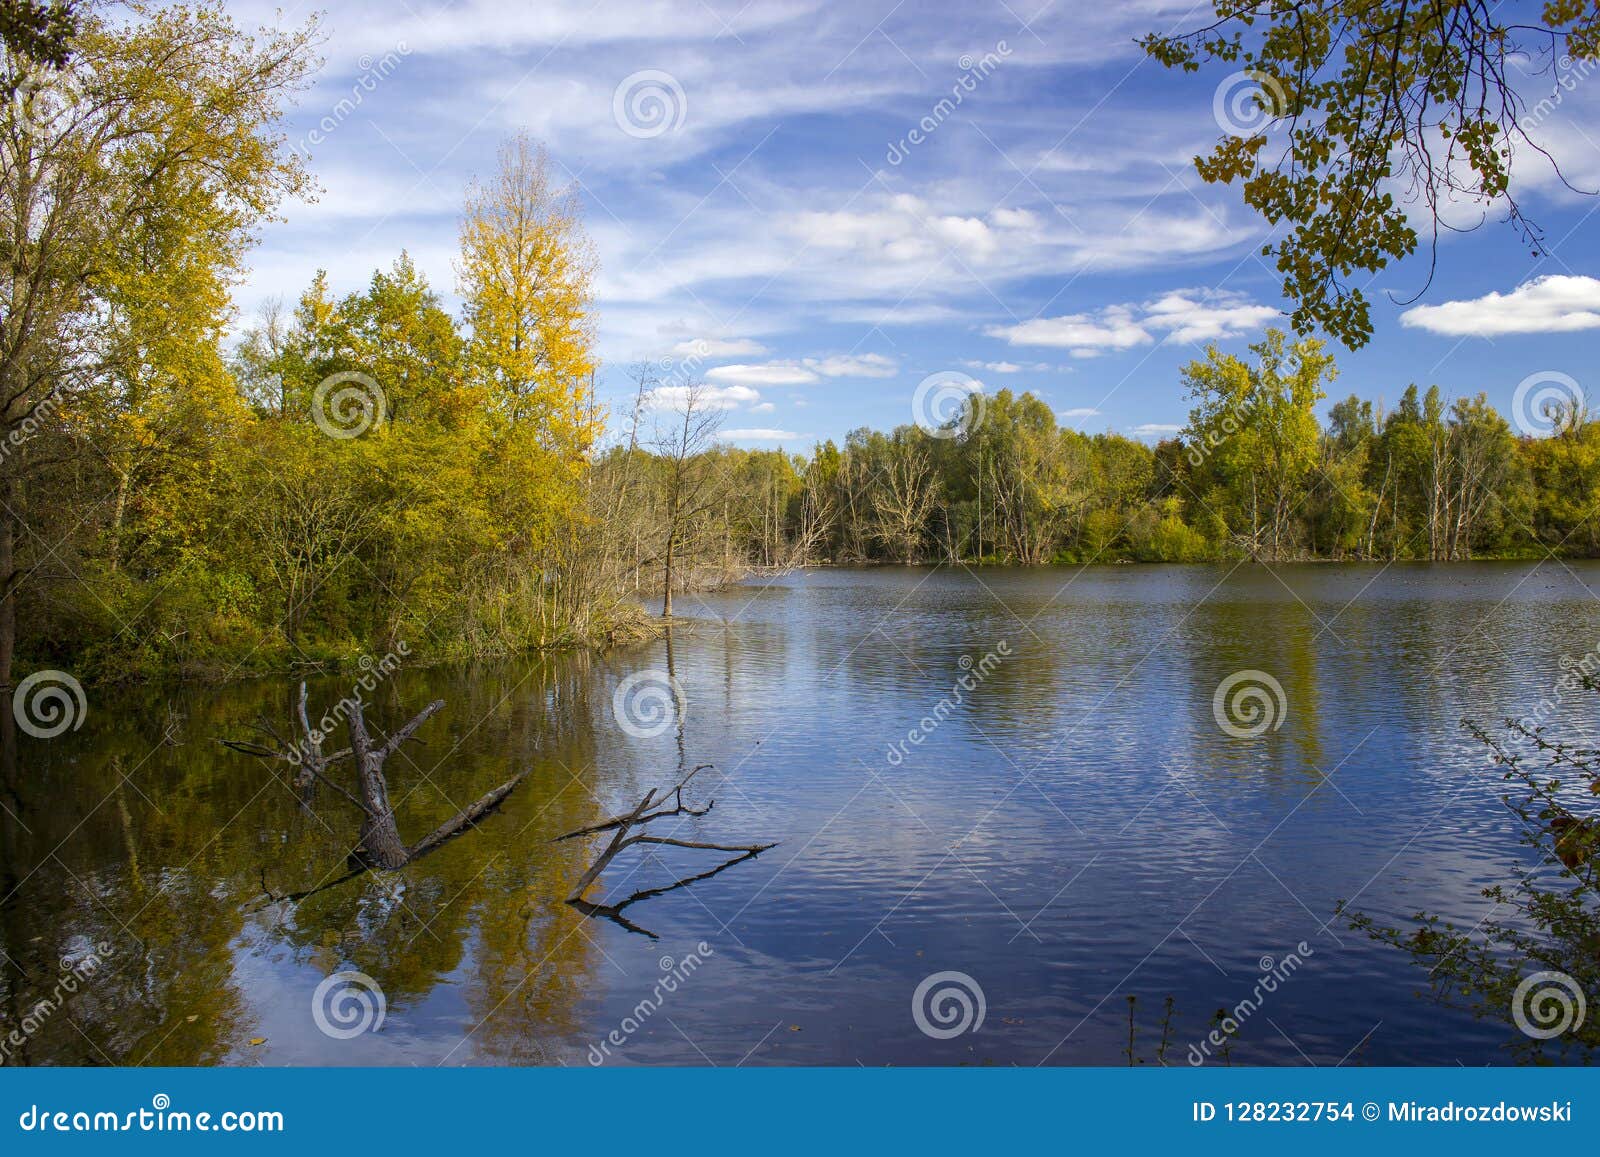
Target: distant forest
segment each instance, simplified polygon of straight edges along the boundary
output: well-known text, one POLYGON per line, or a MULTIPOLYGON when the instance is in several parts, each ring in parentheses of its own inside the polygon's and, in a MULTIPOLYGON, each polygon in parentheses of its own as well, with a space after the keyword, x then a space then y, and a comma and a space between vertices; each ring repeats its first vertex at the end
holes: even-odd
MULTIPOLYGON (((853 431, 841 447, 826 441, 805 457, 728 449, 711 451, 727 495, 721 507, 707 512, 695 538, 700 554, 764 563, 984 563, 1025 565, 1226 560, 1454 560, 1491 557, 1593 556, 1600 548, 1600 427, 1583 412, 1574 394, 1556 387, 1536 415, 1547 436, 1520 435, 1482 395, 1448 400, 1439 387, 1405 386, 1391 410, 1352 395, 1332 405, 1325 427, 1316 414, 1336 371, 1322 343, 1271 332, 1243 358, 1213 348, 1182 371, 1192 408, 1184 431, 1154 446, 1112 433, 1092 435, 1061 427, 1049 406, 1029 393, 974 396, 945 427, 853 431)), ((658 519, 647 503, 630 511, 648 525, 658 519)), ((620 449, 601 461, 607 471, 619 470, 620 449)))

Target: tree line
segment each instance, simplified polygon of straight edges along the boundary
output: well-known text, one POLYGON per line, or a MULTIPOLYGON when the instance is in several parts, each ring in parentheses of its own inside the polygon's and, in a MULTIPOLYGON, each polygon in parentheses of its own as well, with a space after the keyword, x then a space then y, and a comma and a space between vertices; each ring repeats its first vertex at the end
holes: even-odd
MULTIPOLYGON (((1480 394, 1451 400, 1437 387, 1405 386, 1392 406, 1350 395, 1318 415, 1337 370, 1323 343, 1273 331, 1242 356, 1212 348, 1181 371, 1193 407, 1183 431, 1154 445, 1113 433, 1087 434, 1060 424, 1050 406, 1031 393, 972 394, 956 417, 937 430, 909 424, 889 432, 855 429, 839 445, 826 440, 805 456, 702 445, 702 499, 692 525, 679 530, 680 553, 707 568, 828 563, 1065 564, 1250 560, 1437 560, 1596 554, 1600 545, 1600 423, 1589 419, 1575 394, 1535 415, 1549 436, 1520 435, 1480 394)), ((599 461, 601 471, 621 471, 627 459, 655 449, 614 449, 599 461)), ((628 505, 628 517, 646 527, 663 516, 648 500, 628 505)), ((710 414, 703 393, 691 388, 673 395, 679 407, 710 414)))

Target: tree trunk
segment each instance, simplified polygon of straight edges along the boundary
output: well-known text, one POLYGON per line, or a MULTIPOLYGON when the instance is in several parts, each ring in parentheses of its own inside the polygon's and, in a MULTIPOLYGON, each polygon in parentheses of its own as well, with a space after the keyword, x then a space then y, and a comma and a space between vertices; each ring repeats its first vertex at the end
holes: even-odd
POLYGON ((115 575, 120 569, 121 544, 130 484, 129 473, 125 470, 118 470, 117 475, 117 488, 111 523, 109 569, 115 575))
POLYGON ((0 689, 10 691, 16 639, 16 617, 15 613, 17 578, 15 573, 13 517, 9 512, 15 508, 14 484, 8 479, 0 485, 0 501, 4 504, 0 511, 0 689))
POLYGON ((1368 529, 1366 559, 1375 558, 1375 534, 1382 503, 1388 488, 1392 466, 1392 453, 1387 458, 1384 478, 1376 502, 1368 529))
POLYGON ((673 572, 675 537, 675 531, 669 531, 666 544, 664 566, 663 600, 662 617, 668 618, 672 617, 672 601, 674 576, 673 572))
POLYGON ((352 742, 352 750, 358 773, 363 812, 357 855, 364 862, 381 869, 398 869, 407 863, 409 856, 407 847, 399 834, 382 768, 385 751, 374 751, 364 723, 363 714, 358 703, 352 707, 348 724, 352 742))
MULTIPOLYGON (((360 831, 360 845, 358 851, 364 861, 378 868, 393 870, 405 866, 409 857, 408 850, 399 833, 392 810, 388 810, 388 800, 380 779, 378 786, 385 810, 379 813, 368 812, 364 816, 360 831)), ((363 772, 364 797, 369 796, 365 789, 371 778, 363 772)))

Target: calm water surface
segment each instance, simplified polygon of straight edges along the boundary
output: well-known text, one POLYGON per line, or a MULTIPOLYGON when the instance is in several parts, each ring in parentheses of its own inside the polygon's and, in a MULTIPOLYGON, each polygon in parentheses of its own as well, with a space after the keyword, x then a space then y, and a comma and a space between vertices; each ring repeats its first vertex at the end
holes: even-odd
MULTIPOLYGON (((1373 567, 1119 567, 1039 571, 802 571, 682 603, 692 622, 668 643, 492 667, 403 672, 376 691, 373 717, 391 727, 435 697, 447 706, 389 766, 403 834, 413 840, 517 769, 533 773, 498 816, 401 873, 360 875, 293 904, 269 899, 339 879, 355 832, 353 809, 325 790, 308 813, 273 768, 218 746, 262 717, 286 723, 292 680, 165 693, 93 690, 81 730, 49 741, 21 737, 6 753, 0 832, 0 1018, 11 1031, 93 944, 106 945, 101 969, 27 1036, 10 1063, 133 1064, 1126 1064, 1128 996, 1138 997, 1138 1053, 1151 1060, 1164 998, 1175 1000, 1172 1060, 1205 1034, 1212 1011, 1250 996, 1262 969, 1307 945, 1299 968, 1242 1028, 1233 1063, 1501 1064, 1511 1029, 1419 998, 1427 978, 1401 954, 1352 932, 1333 915, 1340 898, 1395 921, 1423 909, 1472 925, 1488 910, 1480 894, 1523 855, 1498 796, 1500 782, 1459 721, 1525 714, 1563 675, 1559 660, 1600 646, 1600 565, 1551 563, 1373 567), (692 801, 717 800, 709 815, 658 822, 653 831, 721 843, 779 842, 762 857, 627 909, 640 934, 562 904, 594 845, 551 838, 604 817, 704 762, 692 801), (1226 735, 1212 716, 1217 684, 1243 668, 1271 673, 1288 704, 1278 728, 1250 741, 1226 735), (918 982, 945 970, 970 975, 987 1004, 982 1028, 943 1040, 925 1035, 912 1014, 918 982), (630 674, 669 668, 684 693, 681 725, 642 739, 617 726, 613 693, 630 674), (385 994, 382 1027, 344 1039, 318 1029, 317 985, 341 969, 367 973, 385 994), (698 957, 692 975, 639 1016, 639 1004, 698 957), (933 725, 922 743, 895 745, 926 716, 933 725)), ((715 852, 633 849, 604 875, 603 892, 619 897, 716 866, 715 852)), ((1600 719, 1589 701, 1569 700, 1555 719, 1564 731, 1593 734, 1600 719)), ((349 676, 314 680, 312 704, 329 705, 349 691, 349 676)))

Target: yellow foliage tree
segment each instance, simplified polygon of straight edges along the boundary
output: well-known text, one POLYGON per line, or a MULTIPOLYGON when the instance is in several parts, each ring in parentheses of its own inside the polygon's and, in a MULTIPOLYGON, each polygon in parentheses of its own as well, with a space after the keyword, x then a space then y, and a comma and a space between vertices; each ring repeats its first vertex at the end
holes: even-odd
POLYGON ((509 425, 536 423, 542 446, 568 460, 586 456, 599 427, 590 399, 590 381, 594 371, 591 279, 595 268, 594 250, 585 232, 575 191, 555 185, 547 152, 521 132, 501 145, 496 174, 486 183, 474 181, 468 191, 461 228, 458 273, 470 329, 469 370, 492 408, 509 425))

